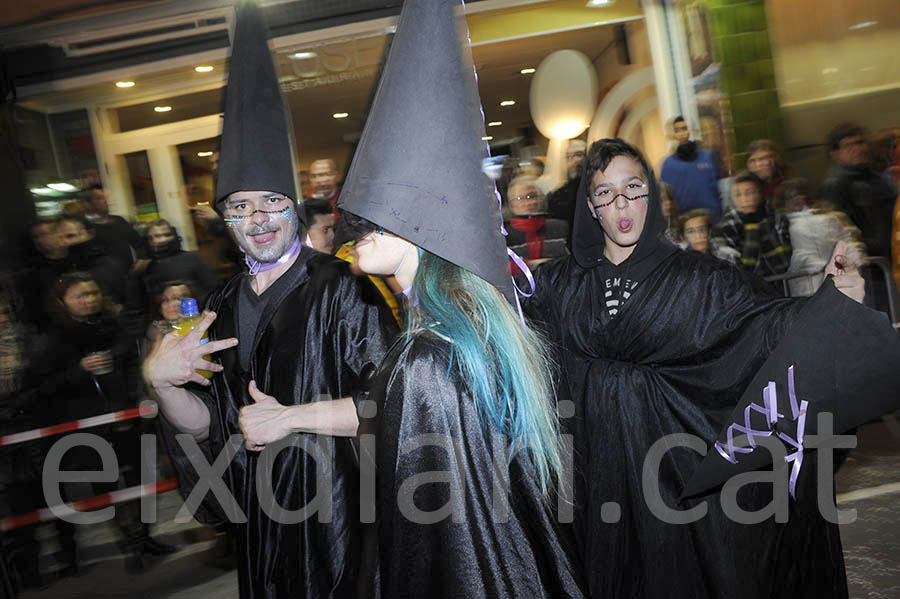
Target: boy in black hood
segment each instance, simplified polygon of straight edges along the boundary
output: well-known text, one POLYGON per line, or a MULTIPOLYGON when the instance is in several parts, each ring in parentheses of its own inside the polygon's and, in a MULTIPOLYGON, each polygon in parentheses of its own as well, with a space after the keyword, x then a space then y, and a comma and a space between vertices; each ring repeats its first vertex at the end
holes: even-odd
MULTIPOLYGON (((748 384, 778 343, 791 343, 791 326, 807 304, 773 296, 756 278, 727 263, 697 252, 682 252, 660 237, 665 227, 656 180, 641 152, 619 139, 595 141, 588 154, 574 222, 572 256, 541 266, 536 272, 537 291, 524 305, 529 316, 542 324, 560 349, 561 379, 558 395, 575 401, 575 528, 592 597, 739 598, 810 596, 847 597, 846 580, 837 525, 826 522, 819 513, 812 490, 798 491, 787 525, 770 520, 751 526, 736 526, 717 501, 708 501, 705 516, 689 524, 675 525, 661 519, 657 498, 674 511, 693 506, 680 501, 686 483, 703 457, 680 447, 665 453, 651 476, 659 495, 643 497, 648 484, 643 469, 650 447, 669 434, 690 434, 711 445, 748 384)), ((826 303, 851 302, 834 288, 861 302, 863 279, 838 256, 832 256, 829 269, 834 285, 823 285, 826 303), (837 274, 836 262, 848 272, 837 274)), ((742 508, 756 510, 771 500, 771 488, 749 484, 742 489, 742 508)), ((816 476, 801 477, 798 485, 814 486, 816 476)), ((820 328, 837 327, 840 323, 824 321, 820 328)))

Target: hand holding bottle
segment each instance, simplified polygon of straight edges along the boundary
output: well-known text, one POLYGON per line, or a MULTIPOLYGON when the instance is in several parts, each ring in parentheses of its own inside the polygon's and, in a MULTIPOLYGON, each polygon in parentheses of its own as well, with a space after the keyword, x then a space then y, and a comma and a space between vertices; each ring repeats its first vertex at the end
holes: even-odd
POLYGON ((188 331, 185 336, 179 336, 175 331, 163 336, 153 349, 143 365, 144 376, 149 385, 157 390, 169 387, 179 387, 191 381, 206 386, 210 384, 209 379, 201 375, 198 370, 205 370, 211 373, 220 372, 223 368, 209 360, 211 354, 237 345, 238 339, 232 338, 209 342, 205 340, 208 328, 214 322, 216 315, 211 312, 204 312, 192 330, 188 331))

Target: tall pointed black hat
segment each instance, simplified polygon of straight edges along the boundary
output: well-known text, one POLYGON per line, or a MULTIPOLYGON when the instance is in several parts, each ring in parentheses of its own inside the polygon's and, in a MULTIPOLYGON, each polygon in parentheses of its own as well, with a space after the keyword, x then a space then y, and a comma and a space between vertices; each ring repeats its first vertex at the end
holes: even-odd
POLYGON ((270 191, 280 193, 296 201, 297 196, 291 140, 292 130, 289 124, 268 40, 268 35, 261 9, 253 0, 240 2, 236 9, 236 20, 225 99, 223 131, 220 144, 215 195, 216 205, 232 193, 239 191, 270 191))
POLYGON ((512 302, 514 297, 505 241, 500 231, 501 221, 498 201, 492 181, 482 172, 483 161, 488 155, 476 78, 467 43, 461 33, 455 9, 463 5, 457 0, 406 0, 375 98, 337 206, 359 216, 475 274, 498 288, 512 302))

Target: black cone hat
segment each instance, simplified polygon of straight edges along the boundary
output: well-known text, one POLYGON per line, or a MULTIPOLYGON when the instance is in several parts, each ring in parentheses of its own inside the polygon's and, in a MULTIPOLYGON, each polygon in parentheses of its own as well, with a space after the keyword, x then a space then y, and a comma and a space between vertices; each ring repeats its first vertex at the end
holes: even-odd
POLYGON ((297 197, 291 141, 292 130, 288 120, 268 42, 268 35, 261 9, 252 1, 244 1, 238 5, 225 99, 223 130, 220 145, 215 195, 217 204, 232 193, 239 191, 268 191, 280 193, 296 201, 297 197))
POLYGON ((488 155, 476 78, 467 43, 460 34, 455 10, 462 3, 452 0, 406 0, 375 98, 337 206, 366 219, 403 238, 475 274, 498 288, 511 301, 515 301, 505 241, 500 231, 501 218, 493 184, 481 168, 488 155))

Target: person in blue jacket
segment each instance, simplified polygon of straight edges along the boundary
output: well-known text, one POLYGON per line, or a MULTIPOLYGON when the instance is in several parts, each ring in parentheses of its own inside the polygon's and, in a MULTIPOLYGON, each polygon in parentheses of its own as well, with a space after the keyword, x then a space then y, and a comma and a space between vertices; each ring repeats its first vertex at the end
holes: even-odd
POLYGON ((714 222, 721 218, 722 208, 718 185, 720 174, 719 160, 714 153, 700 148, 690 137, 690 132, 686 122, 681 115, 673 120, 674 137, 679 144, 674 153, 664 159, 659 179, 672 186, 679 200, 679 208, 684 211, 702 208, 710 211, 714 222))

